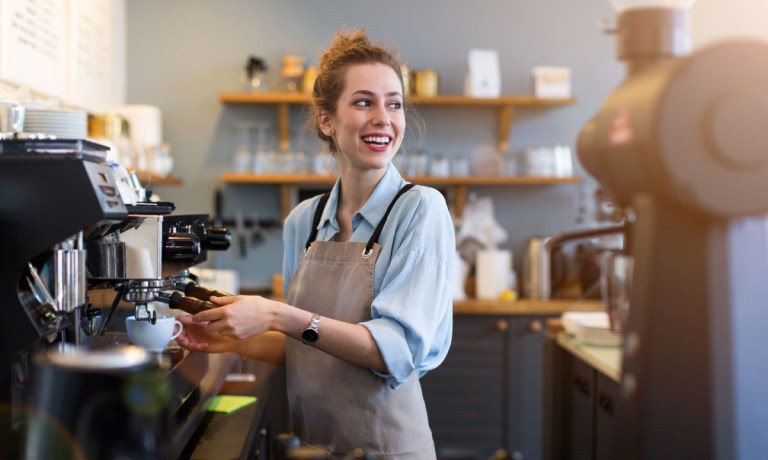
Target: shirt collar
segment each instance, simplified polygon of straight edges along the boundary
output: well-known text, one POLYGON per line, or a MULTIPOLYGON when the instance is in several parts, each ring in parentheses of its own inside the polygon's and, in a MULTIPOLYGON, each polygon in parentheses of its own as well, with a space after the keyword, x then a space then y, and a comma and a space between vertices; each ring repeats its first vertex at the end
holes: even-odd
MULTIPOLYGON (((383 217, 389 204, 398 192, 405 182, 401 175, 395 166, 390 162, 384 175, 377 185, 373 192, 364 205, 358 212, 372 227, 376 227, 383 217)), ((322 227, 329 223, 337 228, 338 224, 336 217, 336 213, 341 183, 341 177, 335 183, 331 191, 328 202, 322 214, 320 226, 322 227)))

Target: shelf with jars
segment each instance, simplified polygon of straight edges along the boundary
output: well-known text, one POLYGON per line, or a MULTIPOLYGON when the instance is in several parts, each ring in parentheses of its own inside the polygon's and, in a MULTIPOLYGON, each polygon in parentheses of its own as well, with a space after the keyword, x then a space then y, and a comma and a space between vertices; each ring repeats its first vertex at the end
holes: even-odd
MULTIPOLYGON (((470 186, 544 186, 560 184, 575 184, 581 181, 580 177, 499 176, 465 176, 443 177, 421 176, 403 176, 406 180, 413 183, 435 187, 445 187, 453 190, 453 199, 454 217, 459 221, 463 215, 463 211, 470 186)), ((332 185, 338 177, 334 175, 291 174, 251 174, 221 173, 220 180, 225 183, 238 184, 271 184, 280 186, 281 206, 284 219, 295 204, 293 200, 293 188, 298 185, 332 185)))
MULTIPOLYGON (((509 139, 515 110, 519 108, 551 108, 575 104, 576 98, 539 98, 528 95, 512 95, 493 98, 478 98, 459 95, 422 96, 410 95, 407 101, 415 106, 430 106, 464 108, 487 108, 498 112, 497 148, 501 152, 508 151, 509 139)), ((448 188, 453 205, 455 221, 460 223, 470 186, 544 186, 560 184, 575 184, 581 181, 580 177, 536 176, 456 176, 448 177, 416 176, 411 175, 405 179, 418 184, 448 188)), ((285 152, 290 150, 290 106, 305 106, 311 103, 311 95, 306 92, 241 92, 239 93, 221 93, 218 98, 221 103, 229 105, 276 105, 278 113, 278 126, 279 150, 285 152)), ((253 184, 274 184, 280 187, 282 213, 284 219, 294 205, 294 190, 297 185, 313 185, 333 184, 338 176, 333 175, 291 174, 244 174, 228 172, 221 174, 220 178, 224 183, 253 184)))
MULTIPOLYGON (((500 152, 507 151, 509 146, 509 137, 514 119, 515 110, 519 108, 552 108, 562 106, 571 105, 576 102, 576 98, 539 98, 528 95, 512 95, 495 98, 479 98, 456 95, 417 96, 413 95, 408 97, 408 102, 416 107, 423 106, 432 106, 462 108, 489 108, 497 111, 497 147, 500 152)), ((290 105, 308 105, 311 101, 311 95, 303 92, 284 92, 280 93, 255 92, 251 93, 220 93, 219 100, 222 104, 243 105, 276 105, 278 112, 279 149, 284 152, 290 148, 289 128, 290 124, 290 105)))

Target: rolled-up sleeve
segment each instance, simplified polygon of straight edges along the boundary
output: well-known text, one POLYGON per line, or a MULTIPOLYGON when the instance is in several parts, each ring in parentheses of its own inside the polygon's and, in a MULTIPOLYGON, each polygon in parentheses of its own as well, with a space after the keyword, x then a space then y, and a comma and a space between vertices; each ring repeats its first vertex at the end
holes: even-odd
POLYGON ((397 388, 416 372, 420 377, 443 362, 451 343, 452 333, 452 267, 455 251, 455 238, 453 225, 443 196, 436 190, 419 186, 413 196, 404 195, 400 200, 407 200, 405 206, 397 206, 398 212, 392 211, 387 224, 388 232, 383 232, 380 241, 382 248, 390 248, 382 258, 390 259, 381 279, 380 289, 375 294, 372 306, 372 320, 362 323, 370 331, 387 365, 388 373, 373 372, 387 380, 390 387, 397 388), (397 226, 390 226, 392 219, 397 221, 397 226))

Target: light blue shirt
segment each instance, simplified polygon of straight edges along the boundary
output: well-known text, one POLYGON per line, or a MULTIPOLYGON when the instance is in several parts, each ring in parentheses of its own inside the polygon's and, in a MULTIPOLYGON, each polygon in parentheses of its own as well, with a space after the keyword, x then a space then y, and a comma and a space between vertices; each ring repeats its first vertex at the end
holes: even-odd
MULTIPOLYGON (((370 321, 360 323, 370 331, 388 368, 388 373, 373 372, 387 380, 391 388, 396 388, 416 372, 420 377, 440 364, 447 354, 452 339, 452 274, 455 251, 455 236, 453 224, 443 196, 436 189, 420 186, 416 186, 399 198, 390 214, 378 240, 381 248, 374 270, 373 300, 370 321)), ((385 213, 390 202, 406 182, 391 162, 385 174, 363 207, 352 219, 353 232, 350 242, 367 242, 385 213)), ((316 196, 304 201, 292 210, 284 225, 284 249, 283 276, 285 293, 298 265, 299 258, 311 230, 314 213, 320 197, 316 196)), ((340 231, 336 215, 341 178, 333 188, 319 224, 317 240, 329 241, 340 231)))

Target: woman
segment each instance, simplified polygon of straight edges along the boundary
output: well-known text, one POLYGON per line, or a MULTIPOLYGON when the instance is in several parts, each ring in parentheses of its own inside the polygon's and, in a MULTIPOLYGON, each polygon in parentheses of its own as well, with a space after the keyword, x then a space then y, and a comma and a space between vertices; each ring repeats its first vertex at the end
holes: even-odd
POLYGON ((407 185, 391 161, 402 143, 406 125, 403 83, 398 59, 390 50, 371 44, 362 30, 337 34, 331 47, 322 56, 313 93, 315 129, 339 161, 341 175, 330 193, 303 201, 289 214, 284 227, 284 268, 286 303, 255 296, 212 297, 211 301, 222 307, 181 318, 186 327, 178 342, 189 349, 213 352, 227 351, 286 365, 290 420, 295 434, 307 443, 325 447, 337 458, 359 447, 384 459, 435 459, 435 452, 418 378, 442 363, 451 342, 452 320, 450 283, 455 243, 453 226, 443 196, 434 189, 407 185))

